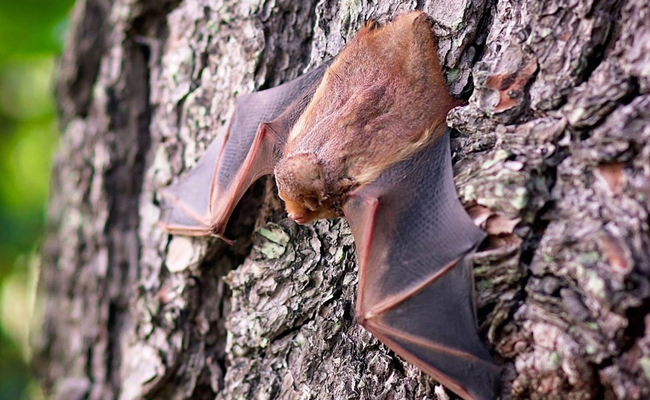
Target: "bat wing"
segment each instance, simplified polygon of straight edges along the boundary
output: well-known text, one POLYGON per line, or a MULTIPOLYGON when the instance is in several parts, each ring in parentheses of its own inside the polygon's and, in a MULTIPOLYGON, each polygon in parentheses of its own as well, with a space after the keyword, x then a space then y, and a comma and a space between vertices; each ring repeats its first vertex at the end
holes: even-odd
POLYGON ((162 216, 161 224, 169 233, 193 236, 216 235, 222 237, 229 218, 237 203, 252 183, 260 177, 271 173, 280 156, 290 130, 311 99, 331 61, 293 80, 274 88, 239 97, 228 129, 211 144, 193 169, 180 180, 162 192, 161 201, 162 216))
POLYGON ((467 257, 484 237, 484 233, 474 225, 458 199, 453 179, 448 131, 431 146, 412 157, 389 168, 375 181, 353 192, 343 209, 353 232, 360 264, 359 291, 357 302, 357 317, 362 325, 395 352, 461 396, 467 399, 495 399, 500 372, 480 338, 476 328, 472 273, 467 257))

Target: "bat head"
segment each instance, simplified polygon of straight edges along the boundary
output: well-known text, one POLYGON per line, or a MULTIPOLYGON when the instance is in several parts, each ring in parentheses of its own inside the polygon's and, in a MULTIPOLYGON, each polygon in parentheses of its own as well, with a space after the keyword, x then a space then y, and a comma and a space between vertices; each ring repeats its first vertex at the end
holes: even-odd
POLYGON ((283 158, 275 167, 275 177, 280 197, 285 203, 286 210, 290 218, 301 224, 309 222, 316 219, 337 217, 340 213, 336 211, 335 202, 328 184, 322 162, 314 153, 299 153, 283 158))

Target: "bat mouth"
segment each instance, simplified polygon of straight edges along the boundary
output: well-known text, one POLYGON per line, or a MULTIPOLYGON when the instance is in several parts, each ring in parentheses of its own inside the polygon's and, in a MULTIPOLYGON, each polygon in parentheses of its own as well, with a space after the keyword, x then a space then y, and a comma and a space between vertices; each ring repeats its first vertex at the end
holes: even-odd
POLYGON ((310 222, 311 219, 306 216, 301 214, 290 213, 287 215, 297 223, 301 225, 303 225, 309 222, 310 222))

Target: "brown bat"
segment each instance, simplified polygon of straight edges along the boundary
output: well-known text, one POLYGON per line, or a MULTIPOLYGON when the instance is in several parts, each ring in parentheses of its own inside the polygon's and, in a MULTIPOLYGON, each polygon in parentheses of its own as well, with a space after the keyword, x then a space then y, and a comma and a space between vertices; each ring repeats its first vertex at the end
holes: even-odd
POLYGON ((446 113, 458 103, 449 96, 437 57, 437 47, 430 20, 422 12, 411 12, 380 28, 376 23, 366 24, 334 60, 279 87, 239 97, 228 131, 208 148, 205 154, 187 176, 163 192, 163 225, 169 233, 194 236, 211 235, 222 237, 230 215, 247 188, 261 176, 274 173, 280 197, 284 200, 289 217, 302 224, 318 218, 345 216, 352 228, 360 266, 359 289, 356 309, 358 321, 389 348, 466 399, 495 399, 500 372, 477 333, 471 267, 467 259, 485 235, 475 226, 459 202, 453 181, 446 113))

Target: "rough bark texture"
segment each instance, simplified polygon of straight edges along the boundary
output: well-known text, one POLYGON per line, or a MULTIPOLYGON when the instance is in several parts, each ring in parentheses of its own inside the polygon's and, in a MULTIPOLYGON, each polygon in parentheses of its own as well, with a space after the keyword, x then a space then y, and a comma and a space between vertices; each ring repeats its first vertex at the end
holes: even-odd
POLYGON ((79 0, 57 89, 63 134, 54 171, 47 238, 44 246, 41 279, 44 307, 42 331, 35 340, 37 369, 54 399, 148 398, 167 399, 359 399, 446 398, 433 381, 395 356, 357 325, 353 314, 357 281, 353 241, 345 221, 322 221, 302 228, 285 219, 270 180, 256 185, 235 214, 228 233, 238 241, 232 248, 216 240, 169 237, 157 225, 156 192, 192 166, 232 113, 235 95, 278 85, 338 53, 367 18, 385 21, 412 8, 424 9, 435 21, 451 92, 470 101, 451 112, 448 121, 458 130, 453 145, 460 196, 491 235, 474 259, 481 330, 504 369, 504 396, 523 399, 650 399, 650 241, 648 221, 650 186, 650 5, 638 0, 424 0, 420 1, 236 0, 79 0))

